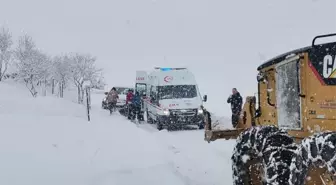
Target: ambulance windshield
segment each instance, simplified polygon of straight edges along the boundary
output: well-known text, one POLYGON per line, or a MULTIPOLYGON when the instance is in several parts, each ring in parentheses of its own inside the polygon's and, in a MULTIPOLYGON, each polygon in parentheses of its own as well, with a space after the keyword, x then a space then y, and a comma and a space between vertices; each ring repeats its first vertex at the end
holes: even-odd
POLYGON ((158 89, 158 98, 161 99, 177 99, 188 98, 192 98, 197 97, 197 93, 196 86, 194 85, 172 85, 168 86, 159 86, 158 89))

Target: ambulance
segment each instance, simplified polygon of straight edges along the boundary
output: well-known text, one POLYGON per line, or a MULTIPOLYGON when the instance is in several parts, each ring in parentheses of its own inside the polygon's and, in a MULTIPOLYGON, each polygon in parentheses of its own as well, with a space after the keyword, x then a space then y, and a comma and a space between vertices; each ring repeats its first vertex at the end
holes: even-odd
POLYGON ((206 95, 202 98, 196 81, 193 73, 186 68, 164 68, 156 67, 151 72, 141 71, 136 71, 136 81, 135 90, 139 92, 143 97, 143 111, 147 117, 147 123, 156 124, 159 131, 165 127, 169 129, 174 128, 180 128, 185 125, 195 125, 202 129, 204 128, 204 121, 202 105, 208 100, 206 95))

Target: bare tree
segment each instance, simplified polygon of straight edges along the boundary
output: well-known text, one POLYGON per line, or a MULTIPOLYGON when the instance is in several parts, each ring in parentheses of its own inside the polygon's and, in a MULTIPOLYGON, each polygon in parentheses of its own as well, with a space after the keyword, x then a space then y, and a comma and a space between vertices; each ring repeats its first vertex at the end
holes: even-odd
POLYGON ((29 35, 24 35, 19 38, 18 46, 15 51, 15 55, 18 61, 17 66, 19 79, 24 81, 26 86, 30 91, 33 97, 37 96, 36 86, 43 81, 45 82, 49 74, 50 61, 46 54, 39 51, 36 47, 35 43, 29 35))
POLYGON ((12 60, 12 53, 11 48, 13 43, 12 38, 12 36, 8 28, 3 27, 1 28, 0 29, 0 80, 1 82, 3 78, 6 73, 9 64, 12 60))
POLYGON ((104 73, 98 73, 100 74, 96 77, 98 78, 92 79, 91 84, 91 86, 92 88, 101 89, 101 90, 104 89, 105 85, 106 85, 105 80, 103 74, 104 73))
POLYGON ((84 82, 90 81, 90 82, 94 80, 98 75, 101 70, 96 68, 95 65, 96 58, 92 56, 89 54, 77 54, 79 53, 72 55, 72 64, 71 71, 73 80, 77 88, 78 94, 78 103, 83 103, 84 92, 84 88, 83 86, 84 82))
POLYGON ((36 59, 38 61, 36 61, 38 65, 36 70, 37 78, 41 87, 41 92, 43 96, 46 96, 48 83, 49 79, 53 76, 51 75, 52 71, 52 62, 51 58, 44 53, 38 51, 36 59))
POLYGON ((54 79, 58 82, 59 88, 59 94, 62 99, 64 95, 64 90, 68 82, 71 77, 71 60, 69 56, 65 55, 62 56, 58 56, 54 57, 53 68, 54 69, 53 74, 54 79))

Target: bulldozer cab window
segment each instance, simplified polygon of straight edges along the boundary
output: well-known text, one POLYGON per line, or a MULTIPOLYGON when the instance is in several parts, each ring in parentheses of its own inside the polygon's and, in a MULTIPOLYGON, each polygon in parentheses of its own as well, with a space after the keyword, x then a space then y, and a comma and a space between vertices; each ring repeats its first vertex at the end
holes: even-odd
POLYGON ((280 63, 276 68, 276 90, 277 88, 276 94, 277 104, 278 120, 278 124, 279 128, 290 129, 296 130, 301 129, 300 118, 301 104, 299 95, 300 91, 299 72, 299 68, 298 64, 299 60, 295 60, 287 62, 289 61, 280 63))

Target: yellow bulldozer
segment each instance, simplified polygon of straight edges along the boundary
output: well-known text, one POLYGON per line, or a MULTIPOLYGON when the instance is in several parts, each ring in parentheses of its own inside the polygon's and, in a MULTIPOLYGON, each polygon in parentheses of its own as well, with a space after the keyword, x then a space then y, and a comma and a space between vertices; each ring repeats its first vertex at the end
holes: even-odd
POLYGON ((336 36, 336 34, 319 35, 314 38, 311 46, 288 52, 267 61, 258 67, 257 83, 258 91, 257 96, 246 97, 237 126, 233 129, 220 130, 213 128, 210 113, 205 110, 205 140, 209 142, 219 139, 237 139, 236 143, 231 160, 232 160, 233 181, 234 185, 313 185, 336 184, 336 64, 336 41, 322 44, 314 44, 317 39, 336 36))

